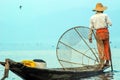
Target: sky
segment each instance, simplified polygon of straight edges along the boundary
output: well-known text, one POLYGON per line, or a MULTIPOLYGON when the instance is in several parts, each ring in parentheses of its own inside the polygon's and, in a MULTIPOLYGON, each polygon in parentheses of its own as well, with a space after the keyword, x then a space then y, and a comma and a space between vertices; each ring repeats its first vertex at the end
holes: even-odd
POLYGON ((70 28, 77 26, 84 26, 89 27, 89 21, 90 17, 95 13, 91 11, 95 6, 97 2, 99 2, 104 3, 102 4, 108 7, 108 9, 104 12, 109 15, 109 16, 112 21, 113 26, 109 28, 110 32, 110 41, 112 42, 111 45, 114 48, 120 48, 120 40, 119 42, 120 36, 119 38, 120 30, 120 26, 119 28, 120 22, 119 23, 120 15, 120 10, 119 6, 120 2, 119 0, 0 0, 0 50, 32 50, 51 49, 55 49, 59 38, 64 32, 70 28), (22 6, 21 9, 18 7, 22 6))

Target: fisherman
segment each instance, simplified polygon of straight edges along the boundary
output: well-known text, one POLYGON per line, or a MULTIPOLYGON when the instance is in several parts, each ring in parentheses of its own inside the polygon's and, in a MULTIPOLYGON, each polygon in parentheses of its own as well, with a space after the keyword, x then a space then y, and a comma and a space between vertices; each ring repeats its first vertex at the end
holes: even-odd
POLYGON ((106 11, 107 7, 102 5, 102 3, 97 3, 95 9, 92 10, 96 13, 92 16, 91 15, 90 24, 90 29, 88 39, 89 37, 89 42, 92 43, 92 33, 94 29, 96 31, 96 35, 97 45, 100 61, 100 69, 104 69, 103 68, 110 65, 110 55, 111 57, 110 53, 111 55, 109 40, 109 34, 108 25, 111 26, 112 26, 112 23, 108 15, 103 13, 105 9, 106 11))

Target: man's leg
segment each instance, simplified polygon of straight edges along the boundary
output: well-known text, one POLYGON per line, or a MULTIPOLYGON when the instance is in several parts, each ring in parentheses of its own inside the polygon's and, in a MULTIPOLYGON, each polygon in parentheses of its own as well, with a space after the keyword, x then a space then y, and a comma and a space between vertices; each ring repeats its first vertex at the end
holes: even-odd
POLYGON ((104 65, 104 47, 103 40, 97 40, 97 46, 99 55, 100 63, 100 69, 102 69, 104 65))
POLYGON ((110 48, 109 39, 107 39, 103 41, 104 43, 104 51, 106 63, 106 65, 109 65, 110 57, 110 51, 111 53, 110 48))

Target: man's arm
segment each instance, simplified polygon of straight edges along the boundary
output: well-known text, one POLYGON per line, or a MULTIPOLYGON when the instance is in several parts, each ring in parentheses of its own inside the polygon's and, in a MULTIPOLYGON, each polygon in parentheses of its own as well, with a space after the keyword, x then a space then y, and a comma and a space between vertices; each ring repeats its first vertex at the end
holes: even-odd
POLYGON ((107 14, 106 16, 106 21, 107 25, 112 26, 112 23, 109 17, 108 16, 107 14))
POLYGON ((92 43, 92 29, 90 28, 88 36, 89 42, 92 43))
POLYGON ((90 43, 92 43, 92 38, 93 26, 94 28, 93 24, 92 19, 90 19, 90 27, 88 37, 90 43))

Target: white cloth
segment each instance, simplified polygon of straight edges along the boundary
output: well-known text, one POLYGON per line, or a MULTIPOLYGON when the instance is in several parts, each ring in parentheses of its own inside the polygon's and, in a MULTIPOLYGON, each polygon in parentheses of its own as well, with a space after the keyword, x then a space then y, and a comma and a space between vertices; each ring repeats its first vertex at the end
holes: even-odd
POLYGON ((110 19, 107 14, 99 13, 97 13, 91 17, 90 20, 90 30, 88 38, 90 38, 88 39, 92 38, 92 30, 100 29, 101 28, 105 28, 112 25, 112 23, 110 19))
POLYGON ((94 15, 93 15, 90 20, 90 28, 99 29, 100 28, 104 28, 108 26, 106 25, 112 25, 111 21, 107 15, 108 14, 98 13, 94 15))

